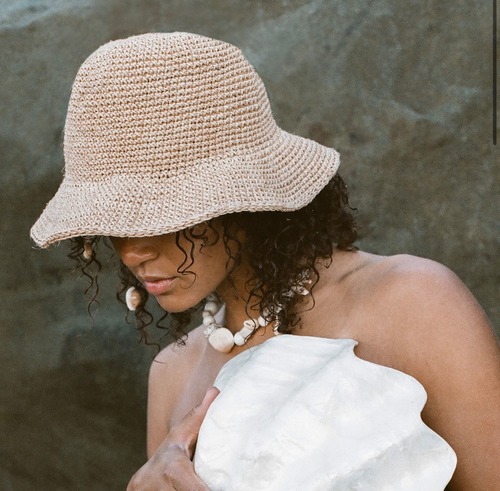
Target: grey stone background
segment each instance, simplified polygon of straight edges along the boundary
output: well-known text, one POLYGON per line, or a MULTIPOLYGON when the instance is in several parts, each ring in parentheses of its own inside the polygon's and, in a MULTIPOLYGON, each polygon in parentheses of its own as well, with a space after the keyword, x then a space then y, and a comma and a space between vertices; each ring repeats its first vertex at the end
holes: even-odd
POLYGON ((360 247, 381 254, 407 252, 436 259, 457 271, 498 326, 498 186, 497 147, 492 146, 491 3, 456 0, 401 1, 397 0, 226 0, 0 0, 0 205, 1 209, 0 344, 0 490, 120 490, 145 457, 144 444, 146 377, 153 350, 138 345, 135 330, 124 322, 122 309, 114 302, 115 279, 109 271, 102 276, 100 302, 90 322, 84 295, 85 282, 71 273, 63 245, 46 252, 34 250, 28 236, 30 227, 60 183, 62 167, 61 134, 72 81, 80 64, 92 51, 109 40, 150 31, 186 30, 222 39, 241 46, 266 83, 277 119, 285 129, 336 147, 343 155, 342 173, 350 185, 352 202, 358 208, 361 227, 360 247))

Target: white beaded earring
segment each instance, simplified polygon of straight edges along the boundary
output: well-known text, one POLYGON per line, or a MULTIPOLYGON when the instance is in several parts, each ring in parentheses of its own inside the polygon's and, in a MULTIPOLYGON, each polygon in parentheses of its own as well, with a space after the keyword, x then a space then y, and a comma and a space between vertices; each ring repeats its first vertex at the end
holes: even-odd
POLYGON ((92 258, 94 254, 94 252, 92 244, 92 239, 88 237, 87 236, 84 240, 82 256, 86 261, 90 261, 92 258))
POLYGON ((127 307, 130 311, 134 311, 139 307, 142 302, 142 297, 139 291, 139 290, 132 286, 126 291, 125 299, 127 307))

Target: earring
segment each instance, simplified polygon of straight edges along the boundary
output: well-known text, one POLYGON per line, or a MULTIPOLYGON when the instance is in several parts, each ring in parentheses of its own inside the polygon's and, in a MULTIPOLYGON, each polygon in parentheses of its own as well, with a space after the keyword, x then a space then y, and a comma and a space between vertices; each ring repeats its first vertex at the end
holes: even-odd
POLYGON ((93 258, 94 253, 92 245, 92 239, 88 237, 87 236, 84 240, 82 257, 87 261, 89 261, 93 258))
POLYGON ((140 291, 134 287, 130 287, 126 292, 125 299, 127 307, 130 311, 134 311, 141 305, 142 301, 142 297, 140 291))

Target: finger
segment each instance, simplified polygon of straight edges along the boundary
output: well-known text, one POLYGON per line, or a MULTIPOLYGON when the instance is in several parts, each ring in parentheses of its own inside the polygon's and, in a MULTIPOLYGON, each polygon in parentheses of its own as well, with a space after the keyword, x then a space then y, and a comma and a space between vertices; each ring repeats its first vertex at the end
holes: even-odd
POLYGON ((202 423, 210 406, 215 399, 219 395, 219 390, 215 387, 210 387, 207 391, 201 403, 195 407, 184 417, 179 426, 185 429, 193 432, 197 434, 202 423))
POLYGON ((183 450, 178 447, 171 446, 159 451, 133 475, 127 487, 127 491, 208 491, 208 489, 201 479, 196 475, 192 461, 190 461, 183 450))
POLYGON ((202 401, 199 406, 201 410, 202 412, 203 410, 203 419, 209 407, 215 399, 219 394, 221 392, 217 388, 213 386, 208 389, 202 401))
POLYGON ((184 460, 180 460, 167 467, 162 475, 171 488, 177 491, 208 491, 208 488, 205 484, 196 474, 194 470, 194 464, 186 458, 184 460))
POLYGON ((202 402, 188 413, 179 424, 172 428, 167 438, 170 444, 176 445, 183 449, 191 459, 202 422, 205 417, 209 407, 218 395, 220 391, 215 387, 210 387, 207 391, 202 402))

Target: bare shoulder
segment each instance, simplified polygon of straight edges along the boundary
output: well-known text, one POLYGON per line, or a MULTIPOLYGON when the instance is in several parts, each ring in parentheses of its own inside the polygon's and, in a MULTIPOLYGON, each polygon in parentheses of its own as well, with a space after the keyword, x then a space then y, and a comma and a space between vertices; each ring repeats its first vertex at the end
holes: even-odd
POLYGON ((177 387, 182 387, 185 380, 189 378, 192 370, 200 356, 201 351, 205 348, 200 328, 196 328, 189 333, 187 337, 179 342, 174 341, 161 350, 156 356, 151 364, 149 378, 150 389, 161 390, 165 390, 170 396, 175 395, 177 387))
POLYGON ((468 344, 472 337, 477 338, 485 337, 490 341, 494 339, 487 317, 475 298, 456 274, 444 265, 431 260, 409 255, 397 255, 384 258, 371 268, 372 281, 377 301, 381 301, 395 322, 390 322, 386 327, 395 329, 398 336, 416 336, 420 338, 424 333, 427 337, 432 331, 433 343, 440 339, 449 341, 452 336, 454 343, 468 344))
POLYGON ((368 274, 371 307, 380 321, 376 334, 386 340, 387 345, 392 341, 399 355, 396 363, 397 367, 413 375, 431 390, 434 384, 454 376, 465 382, 467 373, 475 373, 479 368, 484 374, 486 369, 498 379, 499 351, 493 330, 482 308, 463 282, 448 268, 434 261, 407 255, 386 257, 374 264, 368 274))
POLYGON ((179 367, 182 364, 189 365, 191 360, 197 357, 205 345, 201 342, 204 338, 202 335, 201 326, 192 330, 185 339, 183 339, 179 342, 172 342, 164 348, 156 355, 152 364, 152 368, 162 364, 166 369, 169 365, 171 369, 175 366, 179 367))
POLYGON ((200 329, 198 328, 190 332, 186 340, 182 343, 173 342, 167 346, 156 356, 151 365, 148 386, 148 455, 152 455, 168 432, 170 416, 190 378, 200 353, 204 347, 204 343, 201 342, 200 329))
MULTIPOLYGON (((368 324, 372 330, 379 325, 387 335, 404 335, 408 325, 425 329, 432 327, 435 322, 464 316, 473 321, 468 329, 483 329, 485 333, 491 334, 485 314, 473 296, 457 275, 444 265, 431 260, 409 255, 380 256, 361 252, 343 252, 335 255, 331 267, 326 271, 325 287, 320 293, 326 307, 332 306, 332 310, 354 312, 362 314, 362 319, 358 315, 353 323, 368 324), (343 299, 344 303, 339 305, 334 297, 343 299)), ((453 323, 441 323, 443 327, 435 334, 444 336, 464 327, 467 322, 453 323)), ((416 334, 413 328, 409 334, 416 334)))
POLYGON ((372 293, 371 300, 383 327, 377 334, 384 338, 387 346, 392 345, 393 366, 413 376, 422 383, 427 392, 428 400, 423 412, 425 422, 447 440, 458 454, 458 467, 449 489, 485 490, 496 489, 496 467, 500 454, 500 358, 498 344, 487 318, 479 304, 464 284, 451 270, 436 262, 412 256, 401 255, 386 258, 373 262, 366 272, 372 293))
POLYGON ((432 260, 407 254, 401 254, 390 256, 380 256, 367 254, 372 259, 368 262, 367 273, 373 275, 373 280, 378 282, 380 286, 396 286, 399 288, 418 288, 422 295, 426 295, 430 288, 437 288, 441 291, 445 291, 458 290, 466 290, 465 286, 454 272, 442 264, 432 260))
POLYGON ((329 324, 328 319, 337 320, 337 328, 330 333, 334 337, 346 335, 370 342, 385 340, 387 349, 391 339, 398 338, 401 350, 406 339, 411 343, 419 339, 423 342, 427 340, 467 344, 471 337, 484 337, 490 345, 494 339, 491 327, 482 309, 474 297, 456 274, 443 265, 431 260, 409 255, 381 256, 359 252, 341 252, 335 255, 331 267, 325 270, 323 283, 315 296, 320 306, 317 310, 325 324, 329 324))

